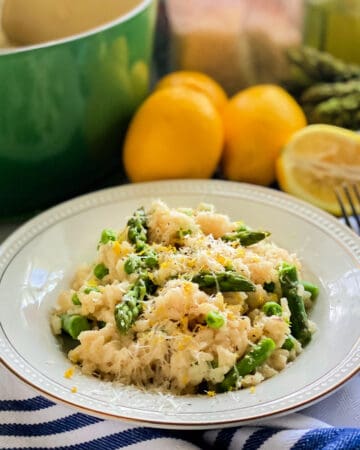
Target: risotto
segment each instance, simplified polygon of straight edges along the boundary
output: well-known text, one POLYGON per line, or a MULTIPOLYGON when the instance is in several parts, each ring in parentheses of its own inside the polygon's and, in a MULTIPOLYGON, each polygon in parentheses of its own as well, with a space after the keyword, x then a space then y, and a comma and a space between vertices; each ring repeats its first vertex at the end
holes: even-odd
POLYGON ((119 233, 107 228, 101 234, 94 263, 80 267, 69 289, 61 293, 51 317, 51 325, 55 334, 67 334, 74 340, 74 348, 67 353, 70 361, 80 366, 83 373, 140 387, 179 394, 207 393, 208 395, 253 386, 276 374, 293 361, 311 339, 315 326, 306 315, 318 293, 316 286, 301 279, 301 264, 296 256, 272 242, 269 232, 250 228, 241 222, 232 222, 227 215, 218 213, 212 205, 202 204, 195 208, 170 208, 158 199, 146 211, 142 208, 138 209, 119 233))

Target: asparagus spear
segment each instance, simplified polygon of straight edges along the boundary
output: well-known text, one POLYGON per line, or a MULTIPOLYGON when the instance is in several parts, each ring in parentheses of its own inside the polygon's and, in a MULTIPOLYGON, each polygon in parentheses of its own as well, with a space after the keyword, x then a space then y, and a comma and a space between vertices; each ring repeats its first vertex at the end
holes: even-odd
POLYGON ((360 77, 360 66, 346 63, 339 59, 334 57, 330 54, 310 47, 302 46, 304 47, 298 47, 290 48, 287 53, 290 63, 301 70, 301 72, 308 77, 310 84, 327 81, 331 82, 355 79, 360 77))
POLYGON ((137 252, 143 250, 146 244, 147 240, 147 226, 145 210, 142 208, 137 209, 134 214, 127 222, 128 230, 128 238, 130 243, 134 244, 137 252))
POLYGON ((146 270, 158 267, 158 258, 156 252, 153 251, 147 243, 147 231, 146 215, 143 208, 139 208, 128 221, 128 239, 135 247, 137 254, 133 254, 128 257, 124 264, 124 269, 127 274, 138 273, 139 277, 124 296, 123 301, 115 306, 115 320, 117 327, 121 333, 126 333, 138 317, 141 312, 142 306, 142 302, 147 295, 155 293, 156 287, 149 277, 146 270))
POLYGON ((145 281, 142 277, 139 277, 137 281, 131 286, 129 290, 124 296, 122 302, 117 304, 115 307, 115 320, 117 327, 121 333, 126 333, 139 315, 142 309, 141 304, 144 298, 147 293, 147 289, 145 281))
POLYGON ((131 274, 137 271, 141 266, 141 260, 139 256, 134 254, 131 254, 126 260, 124 263, 124 269, 127 274, 131 274))
POLYGON ((90 330, 90 323, 86 317, 78 314, 63 314, 61 317, 61 328, 74 339, 77 339, 79 335, 82 331, 90 330))
POLYGON ((143 208, 139 208, 129 220, 127 224, 128 226, 128 238, 130 243, 134 244, 136 252, 141 252, 141 255, 131 255, 126 261, 124 267, 126 273, 130 274, 143 269, 149 268, 150 269, 158 267, 158 259, 156 254, 147 244, 147 231, 146 215, 143 208))
POLYGON ((227 233, 223 237, 222 235, 222 240, 229 242, 230 241, 239 241, 241 245, 245 246, 249 246, 254 244, 266 238, 270 233, 266 231, 256 231, 252 230, 248 227, 243 225, 234 231, 227 233))
POLYGON ((322 102, 331 98, 342 98, 348 95, 355 95, 360 93, 360 73, 359 75, 359 79, 333 83, 319 83, 311 86, 303 92, 300 99, 302 104, 316 105, 322 102))
POLYGON ((224 380, 215 387, 218 392, 226 392, 232 390, 236 385, 240 377, 242 377, 251 373, 258 367, 266 361, 274 350, 276 346, 274 342, 271 338, 263 338, 260 342, 251 349, 245 356, 241 358, 225 376, 224 380))
POLYGON ((158 268, 158 258, 155 252, 149 248, 145 247, 145 248, 142 252, 141 257, 140 255, 132 254, 128 257, 124 264, 124 269, 127 274, 131 274, 140 270, 158 268))
POLYGON ((200 289, 211 289, 216 288, 220 291, 225 292, 244 291, 243 292, 255 291, 256 289, 255 285, 248 279, 242 275, 235 272, 227 271, 215 273, 203 271, 196 275, 192 277, 191 281, 198 284, 200 289))
POLYGON ((360 128, 360 113, 359 109, 360 101, 360 92, 357 93, 349 94, 342 97, 333 97, 323 101, 314 106, 303 103, 303 107, 310 123, 325 123, 356 130, 360 128))
POLYGON ((287 298, 289 307, 291 314, 291 331, 293 336, 304 346, 310 342, 311 338, 311 333, 308 326, 308 321, 303 299, 298 293, 298 287, 299 283, 297 271, 295 266, 285 262, 280 265, 278 272, 279 274, 279 279, 283 295, 287 298))
POLYGON ((305 281, 300 281, 300 282, 303 286, 305 290, 311 294, 311 300, 316 300, 319 294, 319 290, 318 286, 317 286, 312 283, 305 281))

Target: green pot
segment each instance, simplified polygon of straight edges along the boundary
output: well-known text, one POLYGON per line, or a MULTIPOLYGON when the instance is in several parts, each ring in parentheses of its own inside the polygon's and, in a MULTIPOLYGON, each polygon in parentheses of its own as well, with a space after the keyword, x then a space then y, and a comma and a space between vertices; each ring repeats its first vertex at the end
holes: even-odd
POLYGON ((0 218, 26 213, 43 208, 92 188, 115 172, 121 173, 121 147, 129 120, 136 109, 148 94, 156 8, 156 0, 145 0, 129 13, 108 24, 72 37, 35 46, 3 50, 0 54, 0 218))

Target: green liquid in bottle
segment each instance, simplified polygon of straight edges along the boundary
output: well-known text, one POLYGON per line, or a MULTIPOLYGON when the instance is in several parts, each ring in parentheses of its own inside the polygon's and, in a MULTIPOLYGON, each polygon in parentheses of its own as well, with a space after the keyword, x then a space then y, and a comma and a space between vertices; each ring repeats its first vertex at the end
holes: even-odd
POLYGON ((304 44, 311 46, 323 51, 326 51, 339 58, 347 62, 360 64, 360 0, 308 0, 306 3, 304 23, 303 38, 304 44))

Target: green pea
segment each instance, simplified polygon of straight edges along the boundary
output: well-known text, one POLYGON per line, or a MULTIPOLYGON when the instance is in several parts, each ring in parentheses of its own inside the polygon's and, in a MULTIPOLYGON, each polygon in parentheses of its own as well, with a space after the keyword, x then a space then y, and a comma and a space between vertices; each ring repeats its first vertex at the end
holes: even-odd
POLYGON ((109 273, 109 269, 102 263, 100 263, 96 265, 93 272, 96 277, 101 280, 103 278, 109 273))
POLYGON ((276 316, 281 316, 283 311, 282 312, 282 308, 278 303, 274 302, 266 302, 263 306, 262 310, 267 316, 278 315, 276 316))
POLYGON ((72 299, 71 299, 73 304, 79 306, 77 305, 81 305, 81 303, 77 293, 75 293, 72 295, 72 299))
POLYGON ((115 241, 116 239, 116 233, 114 230, 110 229, 104 229, 102 232, 101 236, 100 241, 101 244, 105 244, 109 242, 110 241, 115 241))
POLYGON ((294 338, 290 336, 288 336, 285 340, 282 346, 282 348, 287 350, 290 351, 294 348, 295 344, 294 342, 294 338))
POLYGON ((89 294, 91 292, 100 292, 100 290, 96 287, 87 287, 84 289, 84 293, 87 294, 89 294))
POLYGON ((222 327, 225 323, 225 319, 223 315, 216 311, 210 311, 207 315, 205 319, 206 322, 209 327, 214 329, 218 329, 222 327))
POLYGON ((183 239, 183 238, 192 234, 192 231, 189 229, 185 230, 181 229, 179 229, 177 233, 179 239, 183 239))

